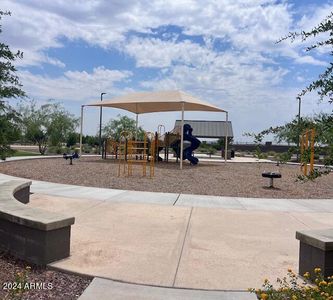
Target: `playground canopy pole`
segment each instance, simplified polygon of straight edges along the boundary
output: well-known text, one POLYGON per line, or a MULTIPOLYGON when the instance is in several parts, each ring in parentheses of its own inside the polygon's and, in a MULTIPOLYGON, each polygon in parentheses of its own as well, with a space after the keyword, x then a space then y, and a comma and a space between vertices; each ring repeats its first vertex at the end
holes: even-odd
POLYGON ((83 129, 83 113, 84 105, 81 105, 81 113, 80 128, 80 153, 79 151, 81 157, 82 154, 82 145, 83 129))
POLYGON ((228 144, 228 113, 226 110, 226 124, 225 129, 226 127, 225 142, 225 163, 227 162, 227 158, 228 144))
POLYGON ((180 158, 180 168, 182 171, 183 165, 183 146, 184 138, 183 134, 184 128, 184 102, 182 102, 182 112, 181 129, 181 137, 180 158))
POLYGON ((136 142, 138 139, 138 113, 136 113, 136 125, 135 138, 136 142))

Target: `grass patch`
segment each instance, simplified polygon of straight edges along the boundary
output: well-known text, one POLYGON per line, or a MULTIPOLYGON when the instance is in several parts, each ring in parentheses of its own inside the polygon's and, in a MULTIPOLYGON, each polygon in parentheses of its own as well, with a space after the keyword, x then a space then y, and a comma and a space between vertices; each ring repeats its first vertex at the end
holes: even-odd
POLYGON ((35 152, 31 152, 22 150, 14 150, 14 153, 9 156, 13 157, 28 156, 40 156, 40 153, 35 152))

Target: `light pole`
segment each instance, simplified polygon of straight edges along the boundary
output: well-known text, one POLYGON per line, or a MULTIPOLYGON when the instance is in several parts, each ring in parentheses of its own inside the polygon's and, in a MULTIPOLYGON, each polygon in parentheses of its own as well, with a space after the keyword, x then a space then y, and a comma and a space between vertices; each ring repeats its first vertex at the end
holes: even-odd
MULTIPOLYGON (((101 135, 102 131, 102 106, 100 106, 100 120, 99 135, 99 154, 101 154, 102 144, 102 133, 101 135)), ((103 92, 100 97, 101 97, 101 103, 103 100, 103 95, 107 94, 103 92)))
POLYGON ((297 161, 298 163, 300 152, 300 148, 299 150, 300 144, 300 134, 301 136, 300 122, 301 106, 301 97, 299 96, 298 95, 296 99, 299 101, 298 114, 298 140, 297 145, 298 149, 297 154, 297 161))

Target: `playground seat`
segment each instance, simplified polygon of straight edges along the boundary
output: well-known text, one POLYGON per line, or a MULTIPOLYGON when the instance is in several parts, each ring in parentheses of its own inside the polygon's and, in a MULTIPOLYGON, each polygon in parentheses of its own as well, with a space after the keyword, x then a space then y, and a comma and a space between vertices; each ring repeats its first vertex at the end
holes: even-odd
POLYGON ((68 159, 70 159, 70 165, 72 165, 72 161, 73 159, 77 159, 79 158, 79 154, 75 152, 71 154, 63 153, 63 158, 67 160, 68 159))
POLYGON ((273 179, 276 178, 280 178, 283 176, 280 173, 276 172, 263 172, 262 175, 262 177, 269 178, 270 178, 270 183, 269 187, 272 188, 274 188, 273 183, 273 179))

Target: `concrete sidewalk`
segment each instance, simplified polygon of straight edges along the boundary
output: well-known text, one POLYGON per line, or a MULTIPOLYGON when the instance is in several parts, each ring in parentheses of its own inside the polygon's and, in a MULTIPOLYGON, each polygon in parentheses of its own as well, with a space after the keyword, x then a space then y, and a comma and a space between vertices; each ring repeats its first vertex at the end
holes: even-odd
MULTIPOLYGON (((304 212, 333 212, 333 199, 285 199, 253 198, 229 197, 220 196, 196 195, 169 193, 161 193, 134 191, 130 191, 115 189, 97 188, 62 184, 32 180, 31 192, 34 193, 63 197, 87 199, 121 203, 145 203, 174 206, 206 207, 217 208, 222 208, 254 211, 258 210, 269 211, 304 212)), ((0 183, 10 180, 20 180, 25 179, 1 174, 0 172, 0 183)))
POLYGON ((94 200, 57 197, 34 193, 31 198, 31 206, 75 216, 76 222, 72 228, 71 249, 71 256, 67 259, 53 263, 52 266, 63 270, 140 284, 184 288, 228 290, 245 290, 250 287, 260 287, 265 277, 275 282, 276 277, 285 277, 288 267, 297 270, 299 245, 295 237, 296 230, 328 228, 333 226, 333 213, 264 211, 216 208, 209 208, 116 202, 105 200, 94 200))

